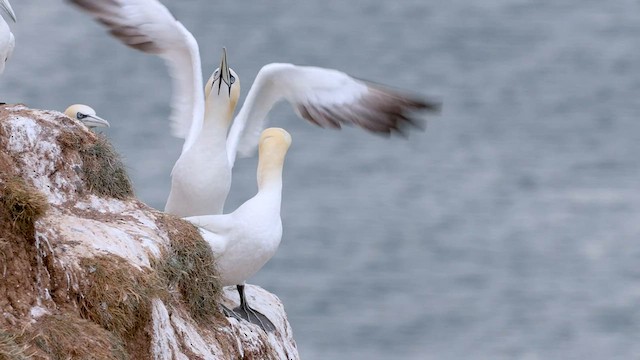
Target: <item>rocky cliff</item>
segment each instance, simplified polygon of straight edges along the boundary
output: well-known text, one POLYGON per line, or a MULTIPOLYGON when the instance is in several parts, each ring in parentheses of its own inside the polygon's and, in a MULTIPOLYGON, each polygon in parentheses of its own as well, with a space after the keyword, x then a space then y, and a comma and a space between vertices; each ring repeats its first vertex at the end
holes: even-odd
POLYGON ((122 163, 106 139, 88 130, 81 124, 57 112, 30 109, 21 105, 0 105, 0 112, 0 323, 0 358, 19 359, 31 358, 42 359, 298 359, 298 352, 282 305, 277 297, 256 286, 247 286, 247 294, 253 307, 270 318, 277 328, 274 332, 265 332, 256 325, 223 316, 220 303, 232 309, 239 302, 234 289, 221 289, 217 281, 215 257, 194 226, 179 219, 150 208, 135 198, 122 163))

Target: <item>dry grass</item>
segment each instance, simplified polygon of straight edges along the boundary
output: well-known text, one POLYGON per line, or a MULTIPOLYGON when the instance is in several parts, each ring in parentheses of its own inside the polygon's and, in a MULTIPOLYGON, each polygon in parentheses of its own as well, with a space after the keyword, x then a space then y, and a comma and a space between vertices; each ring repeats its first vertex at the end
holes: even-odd
POLYGON ((111 145, 104 136, 98 135, 97 142, 80 151, 83 162, 84 181, 91 191, 99 195, 120 199, 124 199, 133 195, 133 187, 120 158, 111 145))
POLYGON ((28 335, 28 340, 38 355, 54 360, 79 359, 89 359, 122 360, 130 358, 121 340, 112 333, 92 322, 73 315, 46 315, 40 318, 37 323, 32 325, 28 335))
POLYGON ((203 240, 196 227, 185 221, 169 214, 160 214, 159 225, 168 233, 171 242, 170 247, 161 259, 157 260, 153 266, 161 277, 167 282, 170 289, 177 289, 180 293, 187 308, 194 319, 201 323, 211 322, 212 317, 220 314, 218 307, 222 293, 222 288, 220 284, 214 256, 209 245, 203 240))
POLYGON ((152 270, 145 271, 139 270, 130 265, 126 260, 114 255, 82 259, 80 263, 85 272, 85 280, 82 285, 79 300, 82 315, 116 334, 126 341, 137 336, 137 332, 141 330, 149 321, 151 316, 151 300, 156 297, 163 298, 167 296, 160 280, 152 270))
POLYGON ((82 161, 82 178, 88 189, 95 194, 102 196, 111 197, 118 199, 125 199, 133 195, 133 187, 118 153, 113 148, 104 135, 98 134, 95 135, 95 140, 91 141, 88 137, 83 137, 75 133, 66 131, 60 134, 57 139, 63 151, 73 150, 78 152, 82 161))
POLYGON ((26 360, 32 358, 33 352, 28 350, 28 346, 23 344, 19 344, 18 340, 18 336, 10 332, 4 330, 0 330, 0 360, 26 360))
POLYGON ((48 203, 47 198, 32 186, 27 184, 24 180, 18 177, 13 177, 4 180, 0 187, 0 204, 4 209, 4 211, 7 215, 13 229, 27 238, 32 238, 34 234, 35 221, 45 213, 48 208, 48 203))

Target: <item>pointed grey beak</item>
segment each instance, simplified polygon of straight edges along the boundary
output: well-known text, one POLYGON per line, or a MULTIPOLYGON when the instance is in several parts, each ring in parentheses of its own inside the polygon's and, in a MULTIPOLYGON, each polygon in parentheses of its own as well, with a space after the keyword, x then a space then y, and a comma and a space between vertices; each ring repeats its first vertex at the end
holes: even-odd
POLYGON ((85 115, 87 116, 80 120, 89 128, 104 127, 105 127, 109 128, 110 126, 109 122, 97 116, 93 115, 85 115))
POLYGON ((224 81, 228 87, 229 95, 230 96, 231 87, 230 72, 227 61, 227 56, 226 49, 227 48, 223 47, 223 53, 220 66, 219 68, 220 70, 220 76, 218 94, 220 94, 222 83, 224 81))
POLYGON ((8 0, 0 0, 0 6, 11 18, 14 22, 17 22, 17 19, 15 14, 8 0))

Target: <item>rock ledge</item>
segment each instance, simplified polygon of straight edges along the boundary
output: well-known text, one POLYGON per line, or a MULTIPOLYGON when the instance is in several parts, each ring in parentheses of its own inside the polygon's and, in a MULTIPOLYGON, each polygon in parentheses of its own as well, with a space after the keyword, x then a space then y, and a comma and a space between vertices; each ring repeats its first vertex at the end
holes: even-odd
POLYGON ((104 138, 89 131, 81 124, 57 112, 30 109, 21 105, 1 105, 0 110, 0 285, 0 358, 19 359, 97 358, 110 359, 298 359, 297 348, 282 304, 277 297, 258 287, 249 285, 246 290, 252 306, 267 316, 277 327, 276 331, 267 333, 255 325, 224 317, 220 310, 220 302, 231 308, 237 306, 238 299, 234 289, 221 289, 216 280, 215 261, 209 248, 192 225, 151 208, 137 200, 118 156, 104 138))

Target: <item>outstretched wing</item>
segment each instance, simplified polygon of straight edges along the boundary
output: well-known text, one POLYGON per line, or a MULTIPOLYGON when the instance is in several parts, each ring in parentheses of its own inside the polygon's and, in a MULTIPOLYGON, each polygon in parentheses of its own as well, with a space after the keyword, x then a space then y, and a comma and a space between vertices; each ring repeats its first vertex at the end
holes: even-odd
POLYGON ((375 133, 389 134, 394 131, 401 132, 405 125, 416 124, 416 119, 411 117, 413 110, 439 110, 440 104, 410 96, 383 86, 356 79, 340 71, 329 69, 275 63, 264 66, 259 72, 240 111, 234 120, 227 141, 227 149, 231 165, 235 162, 236 152, 246 156, 250 154, 257 145, 260 133, 266 125, 266 116, 275 103, 282 99, 288 100, 299 116, 319 126, 340 129, 342 125, 354 125, 375 133))
POLYGON ((166 62, 173 81, 173 91, 171 123, 172 135, 182 138, 186 138, 185 147, 189 141, 189 133, 192 126, 201 127, 204 110, 204 101, 202 93, 202 77, 198 44, 192 35, 181 23, 176 20, 166 7, 156 0, 67 0, 93 16, 101 23, 108 28, 110 33, 126 45, 143 52, 157 55, 163 58, 166 62), (198 124, 193 125, 194 119, 198 124))

